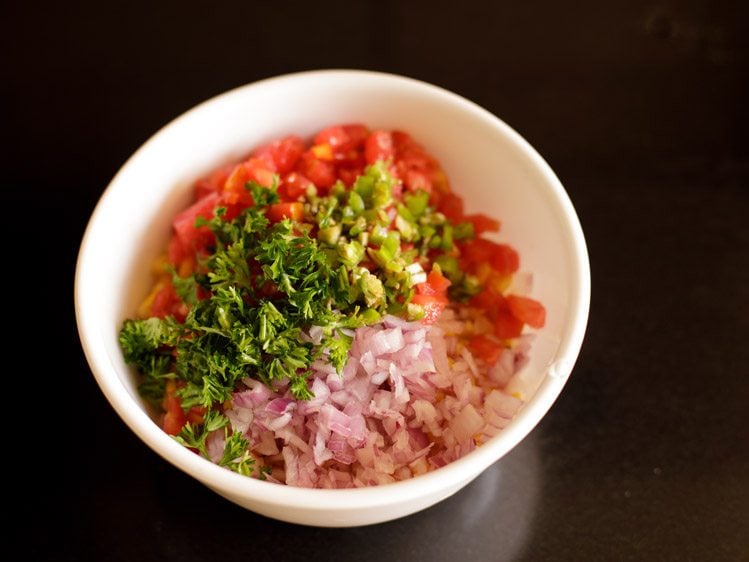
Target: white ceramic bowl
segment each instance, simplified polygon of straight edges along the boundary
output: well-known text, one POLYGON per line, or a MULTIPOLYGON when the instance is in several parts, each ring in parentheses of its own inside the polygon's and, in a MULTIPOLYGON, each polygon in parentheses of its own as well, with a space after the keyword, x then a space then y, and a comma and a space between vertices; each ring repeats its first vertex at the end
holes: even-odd
POLYGON ((590 273, 585 241, 576 213, 561 183, 539 154, 516 132, 492 114, 465 99, 436 86, 400 76, 362 71, 333 70, 297 73, 243 86, 201 104, 162 128, 127 161, 104 192, 90 220, 81 245, 75 278, 75 306, 80 337, 91 369, 106 398, 129 427, 158 454, 226 498, 253 511, 280 520, 318 526, 354 526, 387 521, 419 511, 454 494, 518 444, 544 416, 561 391, 576 360, 586 330, 590 293, 590 273), (117 334, 125 317, 131 317, 150 287, 149 264, 165 246, 170 232, 170 219, 189 202, 193 181, 218 165, 241 157, 255 146, 287 134, 311 135, 328 124, 362 122, 373 128, 398 128, 409 132, 440 160, 456 192, 464 196, 468 212, 482 212, 502 220, 501 239, 519 249, 522 270, 534 273, 533 295, 547 307, 547 325, 537 334, 530 363, 512 384, 530 396, 525 406, 505 430, 472 453, 436 471, 405 481, 377 487, 348 490, 317 490, 289 487, 244 477, 206 461, 170 439, 153 420, 147 406, 137 392, 135 373, 124 363, 117 334))

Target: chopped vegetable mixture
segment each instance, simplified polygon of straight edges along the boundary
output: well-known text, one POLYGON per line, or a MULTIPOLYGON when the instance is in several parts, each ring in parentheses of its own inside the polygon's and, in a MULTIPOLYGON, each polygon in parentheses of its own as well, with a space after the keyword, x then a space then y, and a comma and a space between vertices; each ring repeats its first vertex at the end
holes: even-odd
POLYGON ((443 465, 464 454, 506 425, 522 402, 501 390, 526 359, 530 341, 523 327, 541 328, 545 321, 545 307, 528 296, 531 276, 519 274, 519 254, 509 245, 489 240, 483 234, 499 231, 500 222, 480 214, 464 214, 462 199, 452 191, 440 164, 405 132, 369 129, 360 123, 326 127, 308 145, 300 136, 288 136, 255 150, 246 160, 221 167, 195 185, 193 204, 176 216, 167 250, 154 266, 156 282, 134 318, 125 321, 119 336, 125 358, 142 374, 140 393, 163 409, 162 429, 197 453, 237 472, 288 484, 323 487, 367 486, 406 478, 443 465))

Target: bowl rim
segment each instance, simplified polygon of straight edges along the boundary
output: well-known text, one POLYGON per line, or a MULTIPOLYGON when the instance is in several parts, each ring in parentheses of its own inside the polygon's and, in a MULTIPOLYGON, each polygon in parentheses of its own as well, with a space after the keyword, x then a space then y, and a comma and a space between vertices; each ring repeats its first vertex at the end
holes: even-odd
POLYGON ((400 74, 358 69, 320 69, 278 75, 239 86, 209 98, 177 116, 159 129, 128 158, 103 191, 90 217, 81 241, 75 269, 74 290, 74 307, 80 341, 90 369, 107 400, 130 429, 155 452, 170 463, 212 488, 232 496, 273 505, 323 511, 385 506, 422 497, 426 491, 457 489, 471 480, 507 453, 529 434, 552 406, 566 383, 579 354, 587 327, 591 292, 589 257, 581 225, 569 196, 551 167, 521 135, 496 115, 467 98, 434 84, 400 74), (570 269, 574 288, 569 306, 569 331, 561 339, 555 361, 539 386, 510 424, 497 435, 468 454, 438 469, 403 481, 360 488, 332 489, 315 489, 282 485, 243 476, 214 464, 191 452, 167 436, 132 398, 120 379, 102 344, 98 344, 91 312, 85 309, 86 272, 92 266, 88 257, 92 233, 108 200, 126 169, 170 130, 206 108, 251 91, 288 82, 300 82, 330 78, 363 79, 385 82, 435 97, 490 123, 532 163, 554 195, 556 210, 568 231, 575 248, 570 269))

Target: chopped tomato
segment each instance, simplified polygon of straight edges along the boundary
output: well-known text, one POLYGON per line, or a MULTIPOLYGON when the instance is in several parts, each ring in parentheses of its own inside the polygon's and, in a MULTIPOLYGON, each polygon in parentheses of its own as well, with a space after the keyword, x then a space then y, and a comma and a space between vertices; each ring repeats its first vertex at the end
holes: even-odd
POLYGON ((350 168, 341 167, 338 171, 338 176, 341 181, 348 187, 352 186, 355 181, 364 171, 360 168, 350 168))
POLYGON ((496 244, 496 247, 489 260, 489 262, 492 267, 499 275, 504 276, 510 275, 516 272, 519 268, 519 253, 513 248, 506 244, 496 244))
POLYGON ((452 284, 449 280, 436 269, 432 269, 428 275, 426 282, 416 285, 416 292, 420 294, 429 295, 446 295, 448 287, 452 284))
POLYGON ((408 170, 405 175, 404 180, 404 184, 408 190, 413 191, 423 190, 428 193, 432 193, 432 183, 428 176, 423 172, 416 170, 408 170))
POLYGON ((498 301, 503 298, 501 294, 498 294, 490 288, 486 288, 471 298, 470 304, 473 306, 488 312, 490 319, 495 316, 494 312, 496 311, 498 301))
POLYGON ((406 170, 411 170, 428 171, 435 167, 436 165, 435 161, 423 151, 421 147, 417 145, 413 145, 398 151, 399 164, 406 170))
POLYGON ((222 190, 226 181, 236 165, 232 164, 228 164, 218 168, 211 174, 209 176, 198 181, 195 186, 195 200, 198 200, 213 192, 218 192, 222 190))
POLYGON ((505 297, 491 289, 484 289, 480 294, 475 296, 471 301, 473 305, 482 308, 487 312, 487 317, 494 323, 494 334, 501 339, 509 339, 517 337, 521 334, 524 324, 513 315, 505 297))
POLYGON ((508 295, 506 298, 507 304, 512 315, 520 321, 534 328, 542 328, 545 324, 546 311, 544 306, 539 302, 531 298, 515 295, 508 295))
POLYGON ((213 234, 206 226, 196 227, 195 223, 198 217, 209 219, 213 217, 216 207, 220 205, 221 197, 218 193, 213 192, 199 200, 176 216, 173 222, 173 228, 185 252, 189 250, 196 251, 200 251, 213 244, 215 239, 213 234))
POLYGON ((193 406, 186 414, 186 420, 192 424, 204 424, 204 417, 208 410, 202 406, 193 406))
POLYGON ((247 172, 247 177, 252 180, 265 187, 269 187, 273 184, 275 172, 274 166, 265 159, 259 158, 251 158, 242 164, 247 172))
POLYGON ((282 200, 295 200, 305 193, 309 187, 313 185, 312 182, 299 172, 291 172, 284 176, 279 185, 278 194, 282 200))
POLYGON ((187 422, 187 417, 181 406, 181 400, 176 394, 177 387, 175 381, 168 381, 166 388, 166 392, 162 404, 165 413, 163 421, 163 429, 167 434, 174 435, 178 435, 187 422))
POLYGON ((367 138, 365 144, 365 159, 370 165, 378 160, 386 160, 394 158, 395 150, 391 133, 383 130, 379 130, 371 133, 367 138))
POLYGON ((167 279, 159 291, 155 295, 151 307, 151 315, 160 318, 164 318, 168 316, 173 316, 179 321, 183 321, 187 313, 187 309, 177 295, 171 280, 167 279))
POLYGON ((476 335, 469 340, 468 345, 469 348, 474 355, 483 360, 489 365, 493 365, 498 359, 504 349, 502 345, 495 341, 484 335, 476 335))
POLYGON ((279 174, 284 174, 290 172, 300 159, 304 151, 304 140, 300 137, 295 135, 291 135, 271 144, 271 153, 276 170, 279 174))
POLYGON ((314 139, 314 144, 328 144, 336 152, 343 152, 358 148, 364 143, 369 133, 367 127, 361 124, 345 124, 328 127, 324 129, 317 134, 314 139))
POLYGON ((523 326, 523 322, 514 317, 509 310, 501 309, 498 313, 494 325, 494 334, 501 339, 508 339, 515 338, 521 335, 523 326))
POLYGON ((270 205, 266 215, 269 220, 274 223, 279 222, 285 218, 288 218, 294 221, 300 221, 304 216, 303 205, 301 202, 289 202, 285 203, 279 203, 270 205))
POLYGON ((171 237, 167 251, 167 261, 172 265, 176 266, 180 263, 189 255, 189 251, 184 246, 180 237, 175 235, 171 237))
POLYGON ((335 166, 331 163, 318 159, 311 151, 307 151, 302 156, 299 171, 313 183, 316 187, 324 192, 334 184, 337 178, 335 166))
POLYGON ((408 148, 415 145, 416 143, 408 133, 399 130, 392 131, 393 144, 397 152, 402 152, 408 148))
POLYGON ((499 231, 500 227, 499 221, 497 221, 483 214, 472 214, 463 216, 463 220, 469 222, 473 225, 474 233, 477 236, 485 232, 494 232, 499 231))
POLYGON ((509 275, 517 271, 519 267, 519 256, 516 250, 507 244, 500 244, 481 238, 477 238, 466 244, 461 247, 462 256, 468 267, 476 266, 484 262, 489 263, 494 270, 501 276, 509 275))
POLYGON ((422 321, 427 324, 434 324, 448 303, 448 299, 446 296, 434 294, 425 294, 417 293, 412 296, 411 302, 422 306, 424 310, 424 316, 422 321))
POLYGON ((442 213, 450 220, 455 223, 461 222, 463 220, 464 212, 464 204, 461 197, 453 193, 445 193, 440 199, 437 209, 442 213))

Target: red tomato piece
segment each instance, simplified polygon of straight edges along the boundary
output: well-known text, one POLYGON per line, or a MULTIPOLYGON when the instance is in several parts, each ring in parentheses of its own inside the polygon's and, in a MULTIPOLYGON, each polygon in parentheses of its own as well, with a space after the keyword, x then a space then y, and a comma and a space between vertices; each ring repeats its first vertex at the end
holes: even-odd
POLYGON ((510 339, 515 338, 521 335, 523 326, 523 322, 519 320, 508 310, 499 310, 494 323, 494 332, 497 337, 501 339, 510 339))
POLYGON ((398 160, 405 169, 413 170, 426 171, 430 170, 435 167, 435 161, 423 151, 421 147, 417 145, 412 145, 403 149, 398 152, 398 160))
POLYGON ((424 315, 422 322, 429 324, 434 324, 437 320, 448 302, 447 297, 441 295, 431 294, 423 294, 417 293, 412 296, 411 302, 422 306, 424 310, 424 315))
POLYGON ((275 164, 276 170, 279 174, 284 174, 290 172, 294 167, 301 157, 304 151, 304 142, 301 137, 294 135, 290 135, 279 141, 273 143, 271 150, 272 157, 275 164))
POLYGON ((213 233, 205 226, 197 228, 195 224, 198 217, 209 219, 213 217, 217 206, 221 204, 221 197, 218 193, 214 192, 199 200, 176 216, 173 222, 173 227, 177 237, 178 237, 184 250, 201 251, 214 243, 215 239, 213 233))
POLYGON ((313 185, 312 182, 299 172, 290 172, 281 179, 278 191, 279 197, 283 200, 295 200, 305 193, 308 188, 313 185))
POLYGON ((362 174, 363 170, 359 168, 349 168, 341 167, 338 171, 338 178, 348 187, 352 186, 358 176, 362 174))
POLYGON ((198 200, 213 192, 220 192, 223 188, 225 183, 235 166, 235 164, 228 164, 218 168, 212 173, 209 176, 198 181, 195 186, 195 200, 198 200))
POLYGON ((519 255, 512 247, 506 244, 500 244, 481 238, 477 238, 461 246, 461 251, 462 257, 469 267, 478 265, 485 262, 489 264, 500 276, 507 276, 517 271, 519 267, 519 255))
POLYGON ((316 187, 324 192, 334 184, 337 178, 335 166, 332 163, 323 161, 315 157, 312 152, 308 151, 303 154, 298 166, 298 170, 313 183, 316 187))
POLYGON ((204 420, 204 417, 208 410, 202 406, 193 406, 186 414, 186 420, 192 424, 203 424, 204 420))
POLYGON ((395 150, 391 133, 387 131, 378 130, 371 133, 367 138, 365 144, 365 158, 367 162, 371 164, 379 160, 385 160, 392 159, 395 155, 395 150))
POLYGON ((485 232, 497 232, 500 228, 500 223, 497 221, 483 214, 472 214, 463 216, 463 220, 473 224, 474 232, 476 236, 477 236, 485 232))
POLYGON ((156 294, 151 305, 151 315, 160 318, 164 318, 168 316, 173 316, 179 322, 184 322, 188 311, 186 306, 179 298, 170 280, 164 284, 164 285, 156 294))
POLYGON ((176 384, 172 381, 168 381, 166 391, 162 405, 165 412, 163 423, 163 429, 167 434, 176 435, 180 433, 187 421, 187 417, 181 406, 181 400, 176 394, 176 384))
POLYGON ((314 138, 314 144, 318 145, 323 144, 328 144, 334 152, 344 152, 361 147, 364 143, 369 133, 367 127, 361 124, 345 124, 328 127, 319 132, 314 138))
POLYGON ((489 365, 493 365, 498 359, 504 349, 502 345, 484 335, 478 335, 471 338, 468 343, 468 347, 474 355, 483 360, 489 365))
POLYGON ((184 246, 180 238, 176 235, 171 237, 168 247, 167 254, 167 261, 172 265, 176 266, 180 263, 189 255, 189 251, 184 246))
POLYGON ((496 247, 489 260, 489 262, 493 269, 501 276, 506 276, 515 273, 519 268, 519 253, 513 248, 506 244, 496 244, 496 247))
POLYGON ((279 222, 285 218, 288 218, 294 221, 300 221, 304 216, 303 205, 301 202, 289 202, 285 203, 279 203, 270 205, 266 214, 267 217, 272 223, 279 222))
POLYGON ((445 296, 449 287, 452 283, 437 270, 432 269, 428 275, 426 283, 421 283, 415 286, 417 294, 430 295, 436 295, 445 296))
POLYGON ((536 300, 531 298, 515 295, 508 295, 506 298, 507 304, 512 315, 520 321, 534 328, 541 328, 545 325, 546 311, 544 306, 536 300))
POLYGON ((455 194, 450 192, 443 195, 440 199, 437 209, 447 217, 451 222, 455 223, 462 222, 464 214, 464 204, 462 198, 455 194))
POLYGON ((392 132, 393 144, 397 152, 402 152, 415 145, 415 143, 412 138, 408 133, 402 131, 396 130, 392 132))
POLYGON ((273 184, 275 172, 273 164, 262 158, 251 158, 243 163, 248 178, 265 187, 269 187, 273 184))
POLYGON ((494 318, 499 302, 504 298, 500 295, 499 295, 493 290, 489 288, 485 288, 479 293, 471 298, 470 305, 488 312, 490 319, 494 318))
POLYGON ((404 184, 408 190, 413 191, 423 190, 428 193, 432 193, 432 183, 428 176, 423 172, 411 169, 406 172, 404 178, 404 184))

